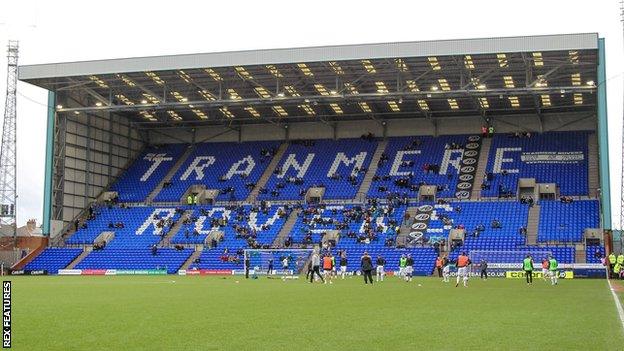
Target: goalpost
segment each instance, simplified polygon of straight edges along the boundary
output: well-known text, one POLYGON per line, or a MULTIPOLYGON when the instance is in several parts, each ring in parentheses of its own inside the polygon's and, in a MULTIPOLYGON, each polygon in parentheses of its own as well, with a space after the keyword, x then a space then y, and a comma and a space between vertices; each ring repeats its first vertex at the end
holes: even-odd
POLYGON ((245 249, 244 252, 245 263, 249 257, 250 265, 249 270, 258 275, 274 275, 278 274, 284 276, 288 276, 297 275, 304 271, 306 265, 314 249, 245 249), (283 267, 284 259, 287 259, 288 266, 285 270, 283 267), (269 272, 269 266, 272 261, 272 270, 269 272))

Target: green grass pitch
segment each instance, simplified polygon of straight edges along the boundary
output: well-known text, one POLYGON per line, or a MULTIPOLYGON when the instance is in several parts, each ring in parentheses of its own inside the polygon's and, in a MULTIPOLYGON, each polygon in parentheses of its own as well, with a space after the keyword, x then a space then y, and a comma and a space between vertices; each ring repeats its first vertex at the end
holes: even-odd
POLYGON ((309 284, 300 279, 286 282, 276 279, 245 280, 241 277, 125 276, 75 277, 50 276, 46 277, 12 277, 13 348, 19 350, 366 350, 624 350, 624 336, 606 280, 562 280, 556 288, 538 279, 530 288, 520 279, 470 280, 468 288, 456 288, 435 278, 417 278, 409 284, 392 277, 374 286, 364 285, 360 276, 337 281, 333 285, 309 284))

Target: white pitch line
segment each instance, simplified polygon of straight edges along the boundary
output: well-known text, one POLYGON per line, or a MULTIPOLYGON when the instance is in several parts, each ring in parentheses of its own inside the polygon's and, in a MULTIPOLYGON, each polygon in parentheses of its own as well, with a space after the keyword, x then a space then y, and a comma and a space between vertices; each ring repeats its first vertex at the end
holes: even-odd
POLYGON ((611 293, 614 299, 618 313, 623 329, 624 329, 624 310, 620 301, 611 283, 610 279, 607 279, 611 293))

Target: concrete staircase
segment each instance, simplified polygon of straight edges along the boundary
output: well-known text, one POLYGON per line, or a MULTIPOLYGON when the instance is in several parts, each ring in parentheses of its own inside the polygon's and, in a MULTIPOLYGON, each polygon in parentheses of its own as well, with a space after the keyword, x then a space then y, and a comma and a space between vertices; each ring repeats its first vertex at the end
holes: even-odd
MULTIPOLYGON (((379 142, 375 152, 372 157, 370 164, 358 191, 356 196, 363 196, 365 197, 369 190, 372 183, 373 178, 377 172, 378 168, 378 163, 381 157, 387 146, 388 141, 385 139, 379 142)), ((355 199, 356 201, 359 199, 355 199)))
POLYGON ((400 232, 397 236, 396 241, 396 243, 405 243, 407 239, 408 234, 411 232, 411 224, 413 219, 417 212, 417 207, 407 207, 406 211, 410 216, 410 220, 407 224, 403 223, 403 219, 401 219, 402 223, 400 228, 400 232))
POLYGON ((170 170, 162 180, 151 192, 146 199, 146 203, 152 203, 154 199, 162 189, 164 184, 165 183, 170 181, 184 162, 190 155, 194 149, 194 145, 190 145, 187 149, 178 159, 175 163, 170 170))
POLYGON ((195 250, 189 257, 182 265, 179 269, 180 270, 187 270, 192 263, 198 258, 199 258, 203 250, 203 246, 198 246, 195 250))
POLYGON ((476 200, 480 199, 481 195, 481 186, 484 173, 486 169, 489 157, 491 146, 491 138, 482 138, 481 147, 474 181, 470 199, 472 200, 476 200))
POLYGON ((284 142, 278 148, 276 153, 271 160, 269 164, 260 178, 253 189, 250 193, 246 200, 247 203, 253 203, 256 199, 258 195, 261 188, 264 187, 277 167, 288 147, 288 143, 284 142))
POLYGON ((163 239, 160 242, 158 246, 161 247, 168 247, 172 246, 170 244, 171 238, 173 238, 183 226, 183 222, 191 216, 193 212, 192 210, 186 210, 180 217, 163 239))
POLYGON ((298 216, 301 211, 300 209, 296 209, 291 212, 283 226, 272 244, 272 247, 279 248, 283 247, 284 243, 286 239, 290 234, 297 220, 298 216))
POLYGON ((596 134, 594 132, 587 137, 589 138, 588 145, 588 191, 589 189, 588 195, 592 198, 596 198, 598 194, 597 195, 597 190, 600 186, 599 175, 598 156, 599 158, 598 149, 598 143, 596 134))
POLYGON ((537 236, 539 223, 540 213, 540 204, 534 204, 533 207, 529 208, 527 226, 526 245, 537 245, 537 236))
POLYGON ((82 250, 84 251, 70 263, 65 269, 74 269, 88 254, 92 252, 92 247, 86 247, 82 250))
POLYGON ((575 263, 587 263, 586 260, 586 249, 584 244, 576 244, 575 247, 575 263))

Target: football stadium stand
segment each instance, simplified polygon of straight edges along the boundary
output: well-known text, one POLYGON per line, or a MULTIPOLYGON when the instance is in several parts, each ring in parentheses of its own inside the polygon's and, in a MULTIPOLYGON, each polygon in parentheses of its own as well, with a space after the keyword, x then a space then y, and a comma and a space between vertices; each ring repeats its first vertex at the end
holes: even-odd
MULTIPOLYGON (((227 200, 246 198, 270 162, 280 143, 266 142, 198 144, 176 172, 169 186, 163 188, 150 205, 120 206, 113 203, 96 207, 92 216, 65 241, 67 245, 77 247, 64 249, 49 248, 27 265, 27 269, 45 269, 52 273, 64 268, 83 251, 79 247, 97 245, 103 233, 112 233, 112 238, 90 253, 76 265, 75 269, 162 269, 174 274, 196 249, 201 251, 188 269, 232 270, 242 269, 243 250, 249 248, 270 248, 294 208, 301 208, 287 237, 290 247, 307 247, 328 244, 324 237, 330 232, 337 233, 329 242, 334 251, 344 251, 353 263, 366 251, 374 257, 381 254, 387 261, 387 270, 396 270, 400 256, 411 254, 415 261, 415 274, 431 274, 436 255, 441 254, 454 258, 462 251, 479 253, 488 252, 488 260, 511 260, 528 253, 538 257, 554 253, 562 263, 574 263, 576 249, 570 245, 581 242, 584 229, 598 227, 598 202, 594 200, 540 200, 538 242, 558 245, 527 246, 526 231, 530 204, 513 199, 470 201, 453 200, 466 135, 435 137, 428 136, 389 138, 365 202, 352 202, 359 184, 366 171, 378 141, 363 139, 297 141, 290 144, 260 195, 261 201, 254 204, 239 204, 227 200), (219 190, 225 205, 186 205, 182 196, 195 183, 219 190), (310 186, 326 186, 325 199, 347 203, 302 204, 302 196, 310 186), (414 202, 420 184, 437 185, 439 201, 430 203, 414 202), (465 235, 462 245, 452 245, 444 252, 452 229, 464 229, 465 235), (423 224, 414 222, 408 209, 424 208, 429 211, 423 224), (407 243, 399 242, 400 227, 412 228, 406 233, 407 243), (161 201, 170 205, 159 207, 161 201)), ((503 135, 494 137, 493 148, 506 151, 495 151, 490 163, 497 170, 492 185, 513 189, 519 177, 533 177, 563 185, 562 194, 581 194, 587 191, 587 164, 583 158, 586 152, 586 132, 570 132, 520 138, 503 135), (575 161, 567 158, 561 163, 553 163, 561 157, 551 152, 573 154, 575 161), (530 163, 524 157, 529 154, 536 158, 550 161, 530 163), (498 170, 514 168, 519 171, 502 175, 498 170)), ((145 151, 112 188, 120 193, 120 202, 142 201, 170 169, 169 167, 188 145, 177 144, 145 151)), ((603 253, 603 247, 587 247, 587 262, 596 262, 596 250, 603 253)), ((357 271, 357 264, 349 264, 348 271, 357 271)))

